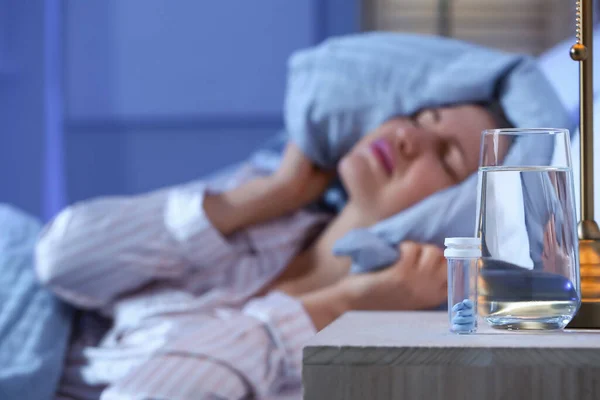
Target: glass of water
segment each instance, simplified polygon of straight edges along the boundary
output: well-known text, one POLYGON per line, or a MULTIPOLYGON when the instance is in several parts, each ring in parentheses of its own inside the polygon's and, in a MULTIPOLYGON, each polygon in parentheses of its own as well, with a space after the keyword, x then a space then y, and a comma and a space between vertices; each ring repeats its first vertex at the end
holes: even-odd
POLYGON ((571 161, 569 131, 560 129, 500 129, 483 131, 482 138, 479 177, 479 190, 477 236, 482 240, 482 257, 480 265, 478 289, 478 304, 480 316, 494 328, 513 330, 532 330, 563 329, 577 313, 580 303, 580 286, 576 211, 571 161))

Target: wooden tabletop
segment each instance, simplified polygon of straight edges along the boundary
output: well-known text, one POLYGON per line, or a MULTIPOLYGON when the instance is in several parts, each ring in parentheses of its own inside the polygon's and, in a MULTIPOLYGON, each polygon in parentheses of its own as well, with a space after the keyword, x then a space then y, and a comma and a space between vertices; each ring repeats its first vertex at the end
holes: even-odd
POLYGON ((499 347, 535 348, 556 347, 600 349, 600 331, 565 330, 561 331, 503 331, 490 328, 485 322, 479 320, 479 328, 476 334, 460 335, 449 332, 448 316, 447 312, 351 312, 346 314, 320 332, 307 345, 311 347, 329 346, 380 347, 499 347))
POLYGON ((600 331, 503 331, 491 329, 484 321, 479 321, 479 333, 459 336, 448 331, 448 312, 352 312, 346 314, 316 335, 306 346, 304 352, 304 378, 306 399, 357 399, 365 396, 371 400, 382 398, 467 399, 559 399, 600 400, 600 331), (477 379, 478 385, 463 383, 456 377, 459 371, 477 379))

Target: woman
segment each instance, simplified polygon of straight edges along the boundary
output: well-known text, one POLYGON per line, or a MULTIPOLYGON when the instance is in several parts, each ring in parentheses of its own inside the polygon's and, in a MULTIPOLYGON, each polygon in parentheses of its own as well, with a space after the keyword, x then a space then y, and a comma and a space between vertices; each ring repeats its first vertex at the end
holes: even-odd
POLYGON ((429 309, 442 303, 446 295, 446 273, 442 250, 423 243, 401 243, 403 258, 386 270, 369 274, 348 275, 350 260, 335 257, 331 252, 334 242, 351 230, 370 225, 395 214, 438 191, 466 179, 478 166, 480 131, 498 126, 500 119, 480 105, 463 105, 422 111, 412 118, 393 118, 362 139, 340 162, 337 172, 348 193, 348 202, 340 214, 336 216, 308 212, 304 207, 320 197, 336 173, 315 168, 293 144, 289 144, 278 171, 267 177, 248 165, 225 181, 196 183, 129 198, 103 198, 78 204, 64 210, 45 230, 36 249, 38 275, 59 297, 82 309, 100 313, 111 320, 110 330, 98 328, 92 312, 85 313, 73 337, 59 393, 67 398, 133 399, 263 398, 299 397, 301 392, 301 350, 306 340, 347 310, 388 310, 429 309))

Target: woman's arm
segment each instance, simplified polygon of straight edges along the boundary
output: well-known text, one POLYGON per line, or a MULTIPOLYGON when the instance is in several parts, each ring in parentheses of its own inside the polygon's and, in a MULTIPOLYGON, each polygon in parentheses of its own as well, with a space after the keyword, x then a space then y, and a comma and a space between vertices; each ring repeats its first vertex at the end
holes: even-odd
POLYGON ((295 146, 290 145, 279 170, 268 178, 248 166, 228 178, 230 190, 219 194, 211 190, 211 185, 201 182, 169 188, 138 196, 106 197, 83 202, 67 208, 44 229, 36 247, 36 268, 41 282, 49 286, 64 299, 83 308, 103 308, 120 294, 156 280, 178 278, 191 268, 201 269, 205 266, 215 267, 234 254, 239 254, 235 238, 223 238, 254 223, 262 222, 295 210, 319 196, 330 181, 329 175, 315 169, 295 146))
MULTIPOLYGON (((207 286, 234 265, 244 263, 245 276, 251 273, 257 265, 256 274, 266 270, 258 267, 268 262, 286 263, 290 253, 296 251, 304 231, 319 220, 318 216, 308 218, 300 212, 270 222, 280 233, 276 241, 261 243, 248 255, 247 235, 225 237, 211 223, 203 209, 204 195, 226 188, 237 188, 254 181, 261 182, 265 174, 248 165, 217 181, 209 182, 195 182, 137 196, 103 197, 74 204, 63 211, 44 228, 36 247, 36 267, 39 279, 65 300, 82 308, 95 309, 108 307, 116 297, 154 281, 180 279, 193 270, 195 279, 204 279, 207 286)), ((258 284, 264 284, 265 277, 257 276, 258 284)), ((247 281, 243 290, 249 290, 247 281)))
POLYGON ((312 164, 296 145, 290 142, 287 147, 280 168, 272 175, 255 179, 235 189, 218 194, 208 194, 203 203, 204 210, 213 224, 222 234, 226 236, 252 225, 268 221, 300 209, 318 198, 323 193, 335 174, 322 170, 312 164))
POLYGON ((351 292, 347 286, 342 283, 320 289, 301 296, 300 300, 306 312, 310 317, 314 326, 317 331, 321 330, 343 314, 353 309, 353 301, 351 292))
POLYGON ((299 298, 318 331, 320 330, 349 310, 408 310, 429 309, 442 304, 447 295, 447 274, 446 263, 442 250, 435 246, 419 244, 411 242, 405 242, 400 245, 402 257, 397 263, 384 270, 372 273, 353 275, 348 276, 334 285, 303 295, 299 298))

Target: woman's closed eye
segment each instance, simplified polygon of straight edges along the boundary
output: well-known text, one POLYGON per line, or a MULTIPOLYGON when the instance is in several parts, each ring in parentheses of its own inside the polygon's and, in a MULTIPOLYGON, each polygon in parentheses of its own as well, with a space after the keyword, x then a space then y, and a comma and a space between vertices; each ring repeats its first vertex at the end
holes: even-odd
MULTIPOLYGON (((450 141, 441 141, 438 148, 440 161, 442 165, 442 167, 454 182, 459 182, 461 179, 461 167, 462 163, 460 150, 456 147, 455 143, 451 143, 450 141)), ((423 129, 432 128, 440 122, 440 115, 438 111, 434 109, 429 110, 424 110, 412 116, 411 121, 416 128, 423 129)))
POLYGON ((460 150, 454 145, 452 143, 444 142, 440 147, 440 159, 443 169, 446 171, 453 181, 457 183, 464 179, 463 174, 463 169, 464 162, 462 159, 460 150))
POLYGON ((418 113, 412 117, 413 122, 417 127, 424 128, 432 128, 436 125, 441 121, 441 115, 437 109, 427 109, 418 113))

